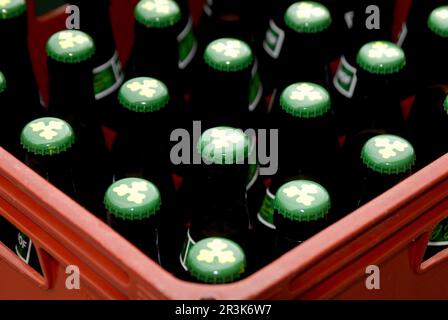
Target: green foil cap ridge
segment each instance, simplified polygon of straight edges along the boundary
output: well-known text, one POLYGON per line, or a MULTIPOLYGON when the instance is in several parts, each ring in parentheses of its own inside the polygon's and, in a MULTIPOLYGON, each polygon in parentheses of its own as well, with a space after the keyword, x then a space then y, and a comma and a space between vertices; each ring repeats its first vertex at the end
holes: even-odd
POLYGON ((164 108, 169 103, 170 97, 168 89, 164 83, 154 78, 144 77, 140 77, 129 80, 121 86, 118 97, 120 104, 130 111, 143 113, 154 112, 164 108))
POLYGON ((200 139, 198 142, 198 151, 204 161, 215 164, 224 164, 228 165, 244 163, 245 159, 247 159, 249 155, 250 143, 249 138, 242 130, 229 127, 216 127, 207 130, 202 134, 200 139))
POLYGON ((280 187, 276 194, 274 205, 275 210, 284 217, 293 221, 303 222, 314 221, 325 218, 331 207, 330 197, 326 189, 319 184, 308 180, 296 180, 287 183, 280 187))
POLYGON ((331 103, 330 96, 327 90, 317 84, 309 83, 297 83, 287 87, 282 93, 280 99, 280 104, 283 110, 294 117, 305 118, 315 118, 325 115, 331 108, 331 103))
POLYGON ((0 20, 5 20, 14 18, 19 16, 26 12, 27 8, 26 0, 0 0, 0 20))
POLYGON ((105 195, 104 202, 106 209, 113 215, 124 220, 141 220, 149 218, 154 215, 159 211, 161 204, 161 197, 158 188, 152 183, 146 180, 138 178, 128 178, 117 181, 109 187, 105 195))
POLYGON ((358 65, 366 71, 373 74, 392 74, 401 71, 406 65, 406 57, 404 51, 398 46, 390 42, 384 41, 376 41, 365 44, 358 53, 357 60, 358 65))
POLYGON ((5 91, 7 87, 7 83, 6 78, 5 78, 3 73, 0 70, 0 93, 1 93, 5 91))
POLYGON ((216 284, 229 283, 238 280, 244 272, 246 267, 246 258, 243 250, 239 245, 232 241, 224 238, 214 237, 201 240, 194 245, 188 253, 186 261, 186 265, 188 270, 193 277, 205 283, 216 284))
POLYGON ((66 63, 79 63, 90 59, 95 54, 96 48, 93 39, 87 34, 78 30, 63 30, 65 31, 60 31, 52 35, 47 42, 46 49, 47 55, 51 58, 59 62, 66 63))
POLYGON ((433 10, 430 15, 427 22, 428 28, 435 34, 441 37, 446 38, 448 37, 448 6, 442 6, 433 10))
POLYGON ((23 128, 20 139, 22 145, 24 149, 33 154, 45 156, 57 155, 71 148, 75 141, 75 135, 71 126, 63 120, 56 118, 47 117, 34 120, 29 123, 23 128))
POLYGON ((299 33, 318 33, 323 31, 329 28, 332 23, 332 18, 330 13, 328 9, 323 5, 319 3, 311 1, 301 1, 293 4, 288 8, 285 14, 284 19, 286 25, 293 30, 299 33))
POLYGON ((149 28, 166 28, 174 25, 180 21, 181 17, 181 10, 179 6, 175 1, 171 0, 141 0, 136 6, 134 14, 136 21, 145 26, 149 28))
POLYGON ((249 45, 243 41, 232 38, 221 38, 210 43, 207 47, 204 54, 204 60, 208 66, 218 71, 225 72, 237 72, 245 69, 252 65, 254 59, 252 51, 249 45))
POLYGON ((379 135, 368 140, 364 146, 361 153, 361 158, 365 166, 370 169, 381 174, 386 174, 390 175, 395 174, 405 173, 410 171, 415 163, 416 159, 414 150, 411 144, 406 140, 398 136, 384 134, 386 135, 379 135))

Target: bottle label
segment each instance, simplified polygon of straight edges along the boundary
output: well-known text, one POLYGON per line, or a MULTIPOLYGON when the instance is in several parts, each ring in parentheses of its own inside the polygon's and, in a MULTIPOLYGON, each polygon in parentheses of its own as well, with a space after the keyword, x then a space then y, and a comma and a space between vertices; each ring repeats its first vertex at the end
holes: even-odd
POLYGON ((258 61, 256 60, 253 67, 252 72, 252 76, 250 85, 249 98, 249 111, 251 112, 255 110, 259 103, 262 97, 263 93, 263 88, 260 76, 258 70, 258 61))
POLYGON ((29 264, 31 254, 32 244, 32 240, 27 237, 26 235, 19 231, 18 234, 17 242, 15 246, 15 251, 19 258, 27 264, 29 264))
POLYGON ((408 32, 407 24, 405 23, 403 23, 402 28, 399 35, 397 42, 397 45, 401 47, 403 47, 402 46, 406 39, 408 32))
POLYGON ((354 11, 349 11, 344 14, 344 19, 346 23, 347 27, 349 30, 353 28, 354 22, 354 11))
POLYGON ((191 16, 190 16, 188 21, 185 27, 182 32, 178 35, 177 40, 179 44, 179 64, 178 62, 179 69, 185 69, 189 64, 192 60, 196 53, 197 49, 197 42, 195 36, 193 32, 193 24, 191 16))
POLYGON ((109 95, 117 89, 122 83, 124 79, 124 75, 122 71, 121 63, 117 52, 115 52, 112 58, 104 64, 98 67, 93 70, 94 78, 94 84, 95 96, 96 100, 100 100, 109 95))
POLYGON ((250 190, 253 185, 254 185, 258 178, 259 172, 259 167, 257 161, 257 155, 256 148, 257 140, 256 135, 254 135, 250 134, 249 137, 250 141, 249 162, 249 171, 247 179, 246 190, 246 191, 250 190))
POLYGON ((269 23, 269 28, 266 33, 266 37, 263 43, 263 48, 272 58, 277 59, 281 52, 283 45, 285 37, 285 33, 282 29, 277 26, 275 22, 271 19, 269 23))
POLYGON ((448 219, 446 219, 440 223, 434 230, 431 236, 430 241, 428 244, 430 246, 448 246, 448 219))
POLYGON ((352 98, 356 88, 357 80, 358 82, 357 75, 357 69, 349 64, 344 56, 342 56, 338 69, 334 78, 333 83, 337 90, 343 95, 348 98, 352 98))
POLYGON ((212 16, 213 14, 213 9, 212 11, 213 5, 213 0, 206 0, 205 4, 204 5, 203 9, 207 16, 212 16))
POLYGON ((193 240, 190 234, 190 230, 188 228, 187 233, 186 240, 185 240, 183 248, 180 255, 180 262, 183 268, 187 271, 188 271, 186 264, 186 260, 189 252, 190 250, 196 242, 193 240))
POLYGON ((271 229, 276 229, 274 225, 273 217, 274 213, 274 204, 275 196, 270 192, 269 187, 266 191, 266 195, 262 203, 261 209, 260 210, 257 216, 259 221, 264 225, 271 229))

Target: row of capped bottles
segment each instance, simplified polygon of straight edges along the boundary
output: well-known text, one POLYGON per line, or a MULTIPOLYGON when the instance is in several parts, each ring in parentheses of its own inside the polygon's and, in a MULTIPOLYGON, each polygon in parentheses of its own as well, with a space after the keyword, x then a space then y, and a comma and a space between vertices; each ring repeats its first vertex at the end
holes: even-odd
MULTIPOLYGON (((107 11, 108 3, 99 1, 97 11, 79 31, 61 31, 50 38, 47 45, 50 93, 47 115, 55 117, 31 123, 39 135, 58 136, 62 122, 73 131, 66 150, 48 154, 25 147, 24 161, 91 211, 104 218, 115 228, 145 251, 163 266, 182 277, 189 264, 188 254, 202 238, 223 237, 236 242, 246 253, 249 272, 267 263, 286 248, 291 248, 384 191, 445 152, 443 137, 420 134, 432 131, 414 128, 442 128, 446 125, 444 104, 443 73, 430 80, 431 73, 412 90, 417 96, 409 118, 402 115, 400 103, 412 87, 407 82, 418 72, 421 59, 408 60, 408 51, 417 54, 418 50, 406 49, 406 43, 418 36, 409 25, 402 49, 390 41, 393 12, 391 1, 377 1, 383 16, 380 30, 366 30, 363 15, 366 4, 362 2, 336 9, 333 2, 285 2, 275 7, 273 18, 263 18, 268 27, 266 38, 260 47, 260 27, 245 33, 237 2, 228 7, 218 1, 208 1, 198 34, 199 40, 196 44, 187 7, 183 2, 143 0, 135 8, 135 43, 124 77, 113 45, 107 11), (142 178, 159 191, 164 210, 159 221, 139 224, 142 216, 126 221, 127 213, 114 215, 115 210, 103 205, 104 193, 111 183, 125 178, 142 178), (209 144, 218 148, 205 160, 212 165, 204 166, 183 165, 172 168, 169 134, 178 127, 190 128, 192 120, 200 120, 205 130, 198 148, 210 150, 209 144), (239 160, 249 160, 256 139, 243 135, 241 128, 270 128, 279 130, 279 169, 267 189, 256 165, 241 165, 239 160), (110 152, 106 147, 101 128, 102 123, 111 126, 118 134, 110 152), (170 176, 173 170, 185 178, 177 193, 170 176), (330 62, 343 53, 335 78, 330 71, 330 62), (243 158, 237 159, 226 153, 226 144, 233 145, 243 158), (148 238, 134 239, 133 227, 148 231, 148 238), (353 20, 345 26, 340 20, 352 8, 353 20), (433 149, 426 139, 440 140, 440 146, 433 149), (263 97, 272 97, 268 110, 263 97), (335 41, 342 33, 348 35, 344 41, 335 41), (100 17, 102 29, 96 26, 95 17, 100 17), (267 251, 271 252, 263 262, 260 256, 267 251), (221 29, 223 34, 208 32, 215 29, 221 29), (344 143, 339 139, 341 134, 346 134, 344 143)), ((447 8, 435 5, 427 13, 427 37, 418 38, 432 44, 445 42, 447 8)), ((6 134, 17 146, 21 124, 6 134)), ((133 196, 132 183, 121 188, 126 197, 133 196)), ((225 245, 216 242, 210 249, 214 252, 225 245)), ((146 217, 159 210, 157 206, 142 215, 146 217)), ((415 1, 411 12, 419 11, 419 2, 415 1)), ((44 111, 34 114, 28 112, 28 121, 44 111)), ((14 22, 16 16, 5 19, 14 22)))

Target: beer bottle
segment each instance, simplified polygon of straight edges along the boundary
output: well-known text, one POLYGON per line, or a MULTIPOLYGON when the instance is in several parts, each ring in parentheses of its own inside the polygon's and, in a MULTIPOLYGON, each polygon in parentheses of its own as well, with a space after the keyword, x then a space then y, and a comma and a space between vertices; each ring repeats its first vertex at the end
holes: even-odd
POLYGON ((82 0, 75 0, 70 2, 78 6, 81 14, 80 24, 81 30, 90 35, 94 41, 96 47, 96 51, 93 57, 93 66, 94 88, 96 103, 100 116, 100 120, 105 124, 112 128, 116 129, 117 113, 117 109, 116 100, 117 92, 124 79, 119 55, 118 55, 111 27, 111 23, 109 14, 110 4, 110 0, 98 0, 94 1, 82 0))
POLYGON ((95 103, 94 89, 92 73, 92 60, 95 50, 95 46, 91 37, 82 31, 74 30, 67 30, 58 32, 51 36, 47 43, 47 47, 49 79, 49 113, 63 119, 72 125, 76 136, 76 159, 74 169, 79 203, 98 215, 102 215, 103 210, 102 201, 104 193, 110 183, 112 175, 110 169, 108 154, 98 115, 94 107, 95 103), (92 181, 92 176, 96 177, 92 181))
POLYGON ((406 131, 418 157, 415 168, 420 169, 428 165, 448 152, 448 142, 443 135, 440 134, 448 124, 448 101, 447 94, 442 86, 433 86, 429 87, 421 87, 418 91, 406 122, 406 131))
POLYGON ((262 88, 252 50, 248 44, 240 40, 232 38, 223 38, 211 42, 207 47, 204 54, 198 79, 190 101, 194 118, 202 120, 202 125, 208 129, 223 123, 228 125, 245 128, 256 128, 260 118, 250 113, 256 112, 258 114, 263 112, 262 101, 262 88))
MULTIPOLYGON (((448 101, 446 89, 442 86, 431 86, 422 88, 418 91, 407 122, 407 131, 409 138, 415 149, 415 153, 418 154, 415 167, 418 170, 428 165, 448 152, 448 141, 444 136, 440 134, 448 126, 448 101)), ((448 243, 448 222, 446 218, 436 227, 431 236, 425 256, 425 260, 429 258, 447 247, 448 243)))
MULTIPOLYGON (((351 19, 347 17, 351 27, 346 31, 347 37, 343 52, 335 75, 333 79, 333 86, 332 95, 341 133, 345 134, 347 130, 352 129, 350 121, 354 111, 358 110, 359 101, 358 84, 362 84, 363 80, 358 73, 357 57, 362 46, 373 41, 392 41, 392 30, 396 1, 384 0, 376 0, 372 1, 362 0, 358 0, 351 3, 353 10, 353 16, 351 19), (375 7, 379 9, 380 15, 375 18, 378 23, 377 27, 370 25, 372 21, 366 13, 366 9, 375 7)), ((401 91, 407 86, 402 85, 401 91)))
POLYGON ((246 258, 243 249, 236 243, 228 239, 217 237, 212 237, 201 240, 192 246, 187 255, 186 263, 189 274, 189 280, 193 282, 212 284, 221 284, 234 282, 238 280, 244 275, 246 267, 246 258))
POLYGON ((330 196, 326 189, 319 184, 315 182, 307 180, 295 180, 282 185, 278 190, 275 197, 274 208, 274 223, 276 227, 277 240, 276 243, 276 255, 281 255, 295 247, 322 230, 327 227, 327 217, 331 208, 331 203, 330 196))
MULTIPOLYGON (((275 241, 274 208, 275 194, 282 185, 289 181, 308 179, 318 182, 333 194, 338 194, 335 183, 338 179, 340 168, 340 149, 334 126, 334 120, 331 111, 331 99, 327 90, 317 84, 309 83, 296 83, 287 87, 281 94, 271 115, 275 127, 279 129, 279 168, 268 187, 262 204, 258 211, 250 215, 255 222, 255 243, 264 243, 260 246, 256 245, 253 251, 257 251, 261 248, 271 248, 270 253, 275 241)), ((258 260, 261 264, 269 262, 270 258, 265 255, 265 259, 258 260)), ((260 252, 257 256, 262 256, 260 252)))
MULTIPOLYGON (((356 58, 357 66, 356 76, 357 78, 356 90, 350 99, 345 99, 344 104, 335 106, 339 124, 351 135, 363 130, 380 128, 392 132, 400 133, 403 129, 403 123, 404 121, 400 103, 402 98, 402 82, 405 75, 406 58, 403 50, 394 44, 386 41, 376 41, 365 44, 361 47, 356 58)), ((342 100, 337 100, 336 104, 342 100)))
POLYGON ((249 138, 239 129, 224 127, 216 127, 205 131, 201 136, 198 146, 198 150, 205 165, 197 167, 193 175, 189 179, 194 179, 194 184, 190 183, 190 204, 186 205, 190 212, 190 222, 184 246, 180 256, 181 264, 186 271, 187 254, 192 245, 205 238, 212 237, 223 237, 233 240, 246 248, 249 228, 249 221, 246 197, 246 182, 248 174, 248 168, 249 138))
MULTIPOLYGON (((8 121, 5 124, 1 126, 0 133, 0 146, 6 150, 10 152, 14 151, 12 147, 16 144, 17 136, 13 133, 17 130, 14 125, 10 126, 8 121)), ((9 104, 7 93, 7 83, 5 78, 2 72, 0 72, 0 105, 4 106, 4 108, 8 108, 10 103, 9 104)))
POLYGON ((105 195, 104 201, 108 214, 108 222, 111 227, 156 262, 161 264, 158 239, 158 223, 161 205, 161 200, 160 193, 157 187, 147 180, 136 178, 128 178, 117 181, 109 187, 105 195))
POLYGON ((0 53, 0 69, 7 80, 8 86, 7 95, 9 101, 21 101, 20 108, 11 106, 8 110, 9 143, 2 146, 19 158, 23 156, 22 149, 18 142, 17 136, 20 136, 20 130, 30 121, 42 115, 43 111, 40 100, 38 88, 32 67, 28 44, 28 25, 26 11, 27 9, 25 0, 9 0, 0 3, 0 36, 3 42, 2 49, 0 53))
POLYGON ((165 214, 160 218, 159 227, 160 250, 164 253, 162 260, 165 268, 171 271, 172 266, 178 267, 178 254, 181 249, 184 233, 183 216, 176 216, 181 210, 177 206, 176 192, 171 173, 172 165, 170 159, 170 145, 171 121, 173 105, 170 100, 170 94, 168 88, 159 80, 147 77, 142 77, 128 80, 119 90, 119 99, 122 109, 120 129, 112 147, 112 155, 114 170, 114 180, 133 177, 143 178, 152 182, 159 187, 165 214))
MULTIPOLYGON (((39 118, 31 122, 24 127, 20 139, 21 144, 26 151, 25 158, 25 163, 33 170, 70 197, 77 201, 77 195, 74 183, 73 160, 73 147, 75 140, 75 135, 71 126, 66 122, 60 119, 54 118, 39 118)), ((23 232, 17 230, 16 235, 15 251, 19 257, 37 271, 41 269, 36 250, 31 239, 26 236, 23 232)))
POLYGON ((445 13, 448 9, 446 6, 441 6, 447 2, 443 0, 417 0, 412 2, 410 10, 406 22, 403 26, 400 41, 403 49, 406 53, 410 71, 413 76, 407 83, 410 95, 414 95, 420 87, 435 85, 445 82, 447 69, 446 64, 443 63, 444 59, 442 52, 447 45, 448 28, 446 25, 445 13))
MULTIPOLYGON (((121 120, 122 124, 112 148, 112 154, 115 180, 131 177, 141 177, 151 181, 162 188, 162 197, 174 194, 174 189, 170 169, 171 165, 169 156, 170 152, 168 143, 171 130, 168 117, 173 106, 170 102, 170 94, 165 84, 155 78, 141 77, 129 80, 122 85, 119 92, 119 102, 122 107, 121 120)), ((172 202, 167 199, 163 199, 165 203, 172 202)))
POLYGON ((333 20, 330 12, 327 7, 319 3, 310 1, 302 1, 291 4, 279 17, 271 19, 263 46, 266 54, 262 57, 262 71, 266 73, 261 75, 266 88, 266 95, 272 95, 278 91, 282 91, 287 85, 299 81, 307 81, 316 83, 328 87, 330 75, 329 63, 331 59, 330 54, 330 32, 333 20))
POLYGON ((413 146, 406 140, 396 135, 384 134, 373 137, 368 140, 363 147, 361 152, 362 166, 358 166, 358 172, 354 175, 361 178, 358 184, 352 185, 350 189, 359 192, 356 207, 359 207, 373 199, 394 186, 412 174, 416 158, 413 146))
MULTIPOLYGON (((162 81, 170 88, 171 96, 177 106, 180 106, 183 102, 183 96, 186 83, 183 79, 187 68, 194 57, 197 49, 197 45, 195 37, 192 30, 192 22, 188 12, 182 12, 180 7, 174 0, 141 0, 137 5, 135 9, 135 41, 127 67, 127 74, 128 78, 140 77, 150 75, 162 81)), ((185 4, 183 8, 189 8, 185 4)))
POLYGON ((199 42, 200 44, 205 45, 216 39, 227 37, 240 39, 248 44, 252 44, 254 39, 253 39, 249 22, 249 16, 246 4, 247 1, 229 0, 207 0, 204 5, 204 9, 199 21, 197 30, 199 42))

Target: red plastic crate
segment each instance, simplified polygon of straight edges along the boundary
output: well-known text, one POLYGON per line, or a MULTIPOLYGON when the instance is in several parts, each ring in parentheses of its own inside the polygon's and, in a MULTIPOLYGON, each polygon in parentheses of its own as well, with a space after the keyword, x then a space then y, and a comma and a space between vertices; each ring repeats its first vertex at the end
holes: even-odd
MULTIPOLYGON (((42 276, 23 263, 16 255, 0 243, 0 298, 17 299, 391 299, 448 299, 448 249, 422 263, 422 257, 431 232, 438 222, 448 216, 448 154, 379 197, 318 234, 256 273, 234 284, 216 285, 203 285, 184 282, 173 277, 107 226, 0 148, 0 214, 30 237, 37 248, 44 275, 42 276), (78 265, 81 273, 81 290, 68 290, 65 285, 67 265, 78 265), (368 265, 378 265, 381 273, 381 290, 367 290, 365 284, 367 278, 366 269, 368 265)), ((62 9, 42 18, 30 17, 33 57, 41 88, 45 95, 45 62, 42 56, 45 41, 50 34, 64 26, 64 10, 62 9)), ((119 50, 130 47, 132 24, 132 3, 113 1, 113 14, 117 37, 119 50)), ((195 1, 195 11, 200 8, 195 1)), ((30 12, 34 4, 30 1, 30 12)), ((120 51, 125 58, 126 51, 120 51)))

